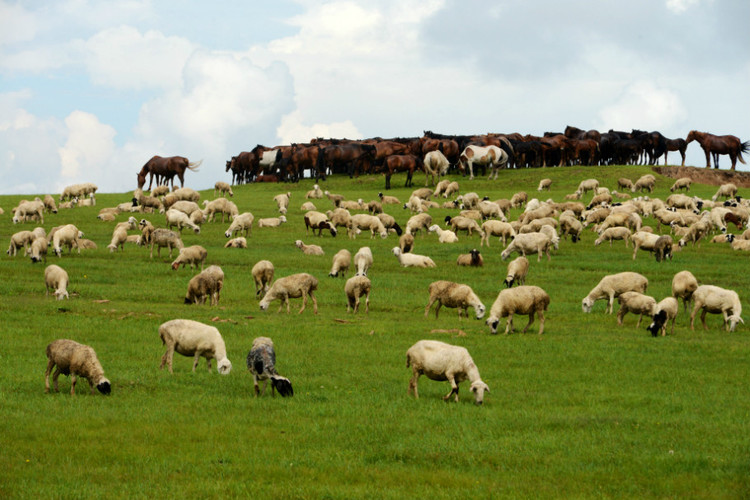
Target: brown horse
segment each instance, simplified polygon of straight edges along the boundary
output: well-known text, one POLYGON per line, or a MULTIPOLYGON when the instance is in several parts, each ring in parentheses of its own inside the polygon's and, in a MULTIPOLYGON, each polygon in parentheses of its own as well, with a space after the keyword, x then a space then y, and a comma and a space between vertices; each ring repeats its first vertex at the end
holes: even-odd
POLYGON ((678 151, 681 155, 682 161, 681 166, 685 167, 686 152, 687 144, 685 140, 686 139, 679 138, 675 139, 666 139, 665 164, 666 167, 667 163, 667 157, 669 151, 678 151))
POLYGON ((325 180, 325 172, 322 168, 322 156, 319 154, 323 146, 316 144, 296 144, 292 144, 291 169, 295 177, 289 180, 297 182, 299 177, 303 175, 304 169, 309 169, 313 178, 325 180))
POLYGON ((742 164, 746 164, 741 153, 750 151, 750 140, 742 143, 738 137, 731 135, 718 136, 708 133, 691 130, 687 136, 686 143, 688 144, 694 140, 698 142, 704 151, 707 163, 706 168, 710 168, 710 155, 713 154, 714 162, 714 168, 719 169, 719 155, 725 154, 729 155, 732 163, 731 170, 735 170, 736 162, 738 158, 742 164))
POLYGON ((184 187, 184 174, 186 169, 197 171, 202 161, 194 162, 189 162, 187 158, 179 156, 167 157, 154 156, 145 164, 137 175, 138 184, 138 188, 142 189, 145 183, 146 174, 150 174, 150 179, 148 191, 152 188, 153 177, 157 176, 157 185, 161 179, 166 185, 170 180, 174 190, 174 176, 177 175, 180 181, 182 187, 184 187))
POLYGON ((403 155, 393 155, 386 157, 383 163, 382 171, 386 177, 385 190, 391 189, 390 180, 393 173, 405 171, 407 172, 407 177, 405 187, 413 186, 412 178, 415 170, 423 169, 423 161, 421 157, 409 154, 403 155))

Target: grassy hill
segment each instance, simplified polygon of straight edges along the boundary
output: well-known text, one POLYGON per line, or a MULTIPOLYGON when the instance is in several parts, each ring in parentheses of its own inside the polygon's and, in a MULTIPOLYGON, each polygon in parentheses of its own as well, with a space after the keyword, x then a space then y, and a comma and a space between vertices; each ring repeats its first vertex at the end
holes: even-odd
MULTIPOLYGON (((0 352, 3 451, 0 455, 0 495, 7 498, 52 497, 202 497, 267 495, 278 498, 533 497, 744 497, 750 489, 750 396, 747 389, 750 361, 748 326, 727 334, 718 315, 708 315, 709 331, 689 329, 688 313, 680 312, 674 336, 652 338, 631 314, 620 327, 599 301, 590 315, 581 312, 581 299, 607 274, 631 269, 649 278, 648 293, 658 300, 670 294, 673 274, 687 268, 702 282, 737 290, 743 302, 748 298, 747 255, 708 241, 675 254, 674 260, 658 264, 649 253, 639 253, 634 261, 622 242, 594 247, 590 230, 577 245, 564 240, 550 261, 532 258, 527 283, 545 288, 551 298, 544 334, 491 335, 483 320, 458 320, 456 310, 443 308, 439 319, 424 317, 428 285, 439 278, 470 284, 489 310, 502 285, 507 263, 500 260, 501 242, 482 248, 485 268, 457 268, 456 256, 480 245, 478 236, 459 235, 459 244, 439 244, 435 235, 417 235, 415 252, 431 256, 438 265, 433 269, 401 268, 390 250, 398 240, 306 235, 300 207, 311 180, 295 185, 260 184, 235 187, 234 203, 257 218, 278 215, 272 196, 287 190, 292 192, 288 223, 277 229, 253 228, 248 250, 223 249, 228 222, 205 223, 200 236, 184 231, 185 245, 200 244, 208 250, 207 264, 219 264, 227 275, 219 307, 183 305, 190 269, 171 270, 167 254, 150 259, 147 249, 129 245, 118 254, 107 251, 114 224, 96 220, 98 209, 130 200, 131 192, 98 194, 96 207, 69 209, 45 216, 44 229, 73 222, 99 247, 49 259, 69 272, 71 300, 57 301, 44 293, 43 266, 21 256, 0 258, 0 352), (405 367, 405 351, 416 341, 427 337, 467 347, 490 389, 483 407, 476 407, 464 382, 459 404, 442 402, 449 386, 421 377, 419 401, 406 394, 411 371, 405 367), (225 339, 233 370, 227 377, 206 372, 204 360, 192 374, 192 360, 175 354, 173 375, 158 369, 163 350, 157 331, 161 322, 185 317, 217 326, 225 339), (94 347, 112 385, 112 396, 90 395, 85 381, 78 383, 78 396, 69 396, 69 379, 60 377, 60 394, 44 394, 45 346, 56 338, 70 338, 94 347), (259 310, 250 270, 260 258, 273 261, 277 277, 305 271, 319 278, 319 314, 295 314, 300 300, 292 300, 292 314, 259 310), (343 279, 328 278, 332 256, 342 247, 354 252, 369 245, 376 261, 369 274, 373 289, 369 314, 347 315, 343 279), (244 360, 256 336, 270 336, 276 344, 278 369, 294 383, 294 398, 253 397, 252 380, 244 360), (323 246, 325 256, 304 256, 292 243, 297 239, 323 246), (460 337, 433 329, 461 329, 468 335, 460 337)), ((619 177, 637 178, 651 169, 631 167, 575 167, 503 172, 497 181, 457 179, 463 193, 473 191, 497 200, 524 189, 533 198, 540 178, 552 178, 552 191, 542 196, 560 201, 589 176, 613 190, 619 177)), ((381 176, 355 178, 331 177, 321 187, 352 199, 374 200, 385 183, 381 176)), ((21 196, 0 196, 0 240, 8 242, 12 233, 36 224, 12 225, 10 211, 21 196)), ((673 180, 658 174, 655 196, 666 198, 673 180)), ((396 176, 390 193, 406 201, 411 190, 396 176)), ((691 193, 706 198, 715 193, 716 186, 694 184, 691 193)), ((385 207, 403 227, 409 215, 398 205, 385 207)), ((430 212, 437 222, 455 211, 438 208, 430 212)), ((145 214, 157 226, 164 226, 163 214, 145 214)), ((332 208, 329 200, 313 200, 320 211, 332 208)), ((519 316, 514 323, 519 330, 527 320, 519 316)), ((202 191, 202 199, 213 199, 213 191, 202 191)))

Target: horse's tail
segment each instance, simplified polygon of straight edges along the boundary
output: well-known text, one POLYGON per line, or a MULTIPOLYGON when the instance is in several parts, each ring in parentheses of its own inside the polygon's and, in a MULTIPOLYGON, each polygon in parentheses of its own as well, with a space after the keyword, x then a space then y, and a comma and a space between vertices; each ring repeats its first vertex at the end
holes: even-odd
POLYGON ((746 141, 746 142, 740 144, 739 150, 738 153, 738 158, 741 163, 746 164, 746 163, 742 156, 742 153, 748 153, 750 150, 750 141, 746 141))
POLYGON ((187 168, 193 171, 198 171, 198 169, 201 165, 203 160, 200 160, 196 162, 188 162, 187 168))

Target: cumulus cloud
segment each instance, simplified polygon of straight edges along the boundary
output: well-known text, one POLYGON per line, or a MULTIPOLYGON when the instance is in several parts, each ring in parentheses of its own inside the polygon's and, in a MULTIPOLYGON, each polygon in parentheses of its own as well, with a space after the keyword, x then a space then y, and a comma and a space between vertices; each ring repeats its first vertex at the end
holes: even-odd
POLYGON ((84 177, 89 179, 93 177, 98 178, 101 171, 106 169, 115 149, 114 140, 116 132, 113 127, 101 123, 95 115, 81 111, 73 111, 64 121, 67 131, 67 138, 65 144, 58 150, 61 168, 60 173, 63 183, 72 180, 80 180, 84 177))
POLYGON ((623 93, 615 103, 605 107, 600 111, 599 115, 603 129, 628 129, 635 128, 651 130, 662 130, 671 128, 687 119, 687 112, 686 108, 677 95, 669 89, 661 87, 650 81, 643 80, 632 83, 625 88, 623 93))
POLYGON ((701 0, 667 0, 666 3, 667 8, 673 12, 678 13, 684 12, 689 8, 698 4, 701 0))
POLYGON ((35 16, 29 11, 25 9, 20 4, 10 4, 4 1, 0 1, 0 48, 4 45, 32 40, 35 36, 37 32, 37 22, 35 16))
POLYGON ((298 110, 283 117, 281 124, 277 129, 276 132, 282 144, 303 143, 308 142, 310 139, 319 137, 326 138, 335 138, 362 139, 363 136, 351 120, 326 124, 322 123, 315 123, 311 125, 305 125, 301 118, 298 110))

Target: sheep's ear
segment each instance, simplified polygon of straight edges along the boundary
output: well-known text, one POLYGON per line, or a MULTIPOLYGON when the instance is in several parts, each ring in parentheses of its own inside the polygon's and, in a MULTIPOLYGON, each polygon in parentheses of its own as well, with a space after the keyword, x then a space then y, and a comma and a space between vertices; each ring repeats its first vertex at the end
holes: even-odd
POLYGON ((490 391, 489 385, 488 387, 485 383, 485 392, 489 393, 490 391))

